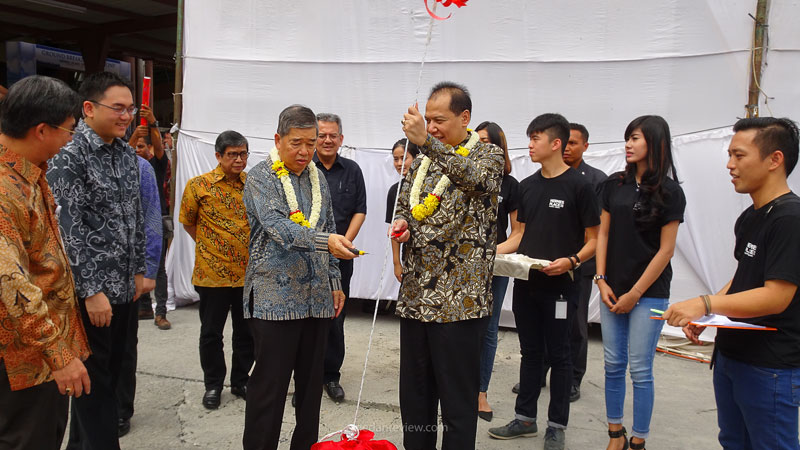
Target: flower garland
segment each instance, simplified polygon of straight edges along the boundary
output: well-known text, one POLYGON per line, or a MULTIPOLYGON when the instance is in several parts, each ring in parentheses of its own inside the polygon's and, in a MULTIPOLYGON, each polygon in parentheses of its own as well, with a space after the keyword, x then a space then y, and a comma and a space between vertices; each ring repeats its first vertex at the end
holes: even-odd
POLYGON ((309 220, 306 220, 305 216, 299 207, 294 189, 288 176, 289 172, 286 168, 284 162, 280 159, 277 148, 273 147, 270 152, 270 157, 272 161, 272 169, 280 180, 283 186, 285 195, 290 211, 289 217, 293 222, 306 227, 314 229, 320 217, 321 207, 321 194, 318 171, 315 163, 311 162, 308 166, 312 190, 312 206, 309 220))
MULTIPOLYGON (((438 207, 441 201, 441 197, 450 184, 449 178, 445 175, 442 176, 435 186, 433 191, 426 196, 421 204, 420 199, 422 185, 430 167, 432 160, 426 156, 422 160, 413 182, 410 194, 410 204, 412 216, 418 221, 421 221, 433 214, 438 207)), ((472 133, 465 146, 459 146, 454 152, 461 156, 466 157, 470 154, 470 150, 478 143, 480 139, 477 133, 467 130, 472 133)))

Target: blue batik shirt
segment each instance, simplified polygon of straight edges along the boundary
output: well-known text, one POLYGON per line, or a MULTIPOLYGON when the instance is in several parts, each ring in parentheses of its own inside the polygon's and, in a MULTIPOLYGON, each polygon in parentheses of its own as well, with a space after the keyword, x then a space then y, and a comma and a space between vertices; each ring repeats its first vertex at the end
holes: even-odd
POLYGON ((77 297, 84 299, 100 292, 104 292, 112 305, 132 302, 135 292, 134 275, 145 273, 145 240, 139 182, 139 168, 135 151, 119 137, 107 144, 81 119, 72 140, 49 162, 47 178, 60 209, 59 220, 64 243, 75 280, 77 297))
MULTIPOLYGON (((337 259, 328 252, 327 242, 330 234, 335 232, 336 227, 328 185, 323 174, 318 172, 322 200, 320 216, 315 229, 302 226, 289 219, 290 211, 281 182, 271 167, 272 161, 268 158, 255 166, 248 174, 243 193, 243 198, 250 227, 249 262, 246 271, 244 289, 244 317, 268 320, 288 320, 308 318, 332 318, 335 312, 332 295, 332 290, 341 290, 341 278, 337 259), (252 313, 249 304, 252 292, 252 313)), ((299 207, 306 217, 310 216, 312 204, 312 190, 309 172, 307 167, 299 177, 291 172, 287 175, 293 186, 299 207)))
POLYGON ((140 193, 141 197, 144 221, 144 229, 146 241, 145 252, 145 258, 146 268, 144 277, 150 279, 155 279, 158 271, 162 249, 163 232, 162 227, 161 205, 160 201, 158 185, 154 169, 147 160, 137 155, 137 157, 140 173, 140 193))

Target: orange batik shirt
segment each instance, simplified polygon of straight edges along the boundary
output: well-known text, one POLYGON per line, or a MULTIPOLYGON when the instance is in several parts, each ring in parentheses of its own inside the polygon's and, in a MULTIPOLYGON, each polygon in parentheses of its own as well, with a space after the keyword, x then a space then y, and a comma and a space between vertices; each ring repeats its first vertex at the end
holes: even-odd
POLYGON ((52 371, 62 369, 76 357, 85 360, 90 353, 85 332, 81 320, 69 262, 61 242, 61 237, 55 214, 55 203, 45 177, 46 163, 38 167, 0 144, 0 358, 4 362, 12 390, 20 390, 52 380, 52 371))
POLYGON ((242 287, 249 256, 249 237, 250 229, 242 196, 246 175, 245 171, 233 182, 227 180, 222 170, 218 165, 213 171, 191 178, 187 184, 181 200, 179 220, 182 224, 197 227, 196 234, 195 262, 192 280, 192 285, 204 287, 242 287))

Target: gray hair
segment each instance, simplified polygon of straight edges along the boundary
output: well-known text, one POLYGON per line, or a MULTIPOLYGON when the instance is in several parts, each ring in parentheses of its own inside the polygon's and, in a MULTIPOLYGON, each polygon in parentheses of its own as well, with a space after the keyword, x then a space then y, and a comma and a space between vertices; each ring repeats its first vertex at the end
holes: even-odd
POLYGON ((320 113, 316 115, 317 121, 328 122, 335 122, 338 127, 338 133, 342 135, 342 126, 341 119, 338 115, 331 113, 320 113))
POLYGON ((277 134, 282 137, 287 136, 292 128, 304 129, 313 128, 318 132, 318 127, 316 117, 313 111, 309 108, 303 105, 295 104, 286 108, 280 113, 277 130, 277 134))

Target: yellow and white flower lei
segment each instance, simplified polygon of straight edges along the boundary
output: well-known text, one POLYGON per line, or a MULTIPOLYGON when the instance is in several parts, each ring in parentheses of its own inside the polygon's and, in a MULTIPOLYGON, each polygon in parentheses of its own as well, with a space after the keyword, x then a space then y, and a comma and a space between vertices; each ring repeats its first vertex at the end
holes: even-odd
MULTIPOLYGON (((441 201, 441 197, 450 184, 449 178, 445 175, 442 176, 435 186, 434 190, 426 196, 422 203, 420 203, 421 188, 430 167, 432 160, 425 155, 420 165, 411 188, 409 201, 412 215, 417 221, 421 221, 433 214, 438 207, 441 201)), ((471 135, 465 146, 459 146, 454 152, 466 158, 480 139, 477 133, 470 130, 471 135)))
POLYGON ((313 161, 308 165, 309 173, 312 189, 312 206, 309 220, 307 220, 300 209, 297 201, 296 194, 289 177, 289 172, 280 158, 276 147, 273 147, 270 152, 270 157, 272 161, 272 169, 277 175, 283 186, 286 200, 290 210, 289 218, 294 222, 303 226, 314 229, 319 219, 321 210, 321 194, 318 171, 316 165, 313 161))

